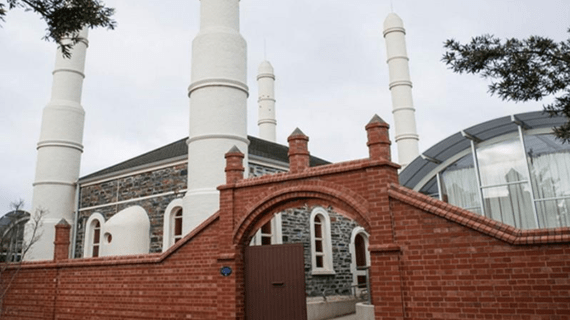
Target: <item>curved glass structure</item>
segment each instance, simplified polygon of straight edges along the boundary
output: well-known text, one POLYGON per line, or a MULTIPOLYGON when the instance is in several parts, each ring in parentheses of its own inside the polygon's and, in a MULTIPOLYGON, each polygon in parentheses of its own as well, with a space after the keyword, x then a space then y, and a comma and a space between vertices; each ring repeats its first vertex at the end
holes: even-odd
POLYGON ((563 144, 551 134, 551 128, 565 122, 566 118, 550 118, 541 112, 531 112, 492 120, 469 128, 446 139, 429 149, 401 172, 399 181, 403 185, 454 205, 522 229, 553 228, 570 226, 570 144, 563 144))

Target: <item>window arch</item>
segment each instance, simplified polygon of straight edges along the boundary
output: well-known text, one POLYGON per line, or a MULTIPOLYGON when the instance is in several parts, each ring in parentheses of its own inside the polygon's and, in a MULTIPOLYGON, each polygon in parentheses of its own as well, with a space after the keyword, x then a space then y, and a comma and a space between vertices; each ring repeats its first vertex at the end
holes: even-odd
POLYGON ((102 252, 102 238, 105 219, 102 214, 95 212, 97 213, 92 214, 87 221, 86 225, 84 243, 84 257, 97 257, 101 256, 102 252))
POLYGON ((167 250, 178 241, 183 238, 184 234, 183 227, 183 202, 181 198, 177 198, 172 201, 167 207, 163 219, 163 252, 167 250))
POLYGON ((352 230, 349 250, 351 254, 351 271, 353 279, 353 284, 356 288, 357 293, 360 293, 366 290, 367 276, 367 270, 364 268, 370 266, 370 258, 368 249, 369 239, 368 233, 361 227, 357 227, 352 230))
POLYGON ((331 235, 330 218, 328 213, 323 207, 317 207, 313 209, 310 218, 310 227, 311 249, 312 273, 314 275, 325 275, 334 274, 332 251, 331 235))

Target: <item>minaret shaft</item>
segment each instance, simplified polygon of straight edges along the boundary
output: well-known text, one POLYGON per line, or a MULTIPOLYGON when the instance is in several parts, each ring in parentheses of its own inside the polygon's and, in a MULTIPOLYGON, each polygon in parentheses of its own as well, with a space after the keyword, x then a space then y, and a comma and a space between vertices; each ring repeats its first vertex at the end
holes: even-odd
POLYGON ((389 69, 389 77, 390 81, 389 85, 391 93, 395 126, 395 139, 398 151, 398 161, 404 168, 419 155, 419 149, 418 145, 419 137, 417 133, 415 117, 415 109, 413 105, 412 92, 412 83, 410 78, 407 53, 405 39, 405 30, 401 19, 396 14, 392 13, 386 18, 384 25, 384 35, 386 43, 387 55, 387 61, 389 69))
POLYGON ((225 183, 225 153, 236 145, 246 156, 245 163, 247 163, 247 106, 248 88, 246 84, 246 43, 239 31, 239 0, 201 0, 200 31, 193 41, 192 52, 192 81, 188 91, 190 102, 190 119, 188 149, 188 190, 183 200, 184 206, 183 210, 184 232, 189 232, 219 209, 219 194, 216 187, 225 183))
MULTIPOLYGON (((80 40, 72 49, 70 58, 63 58, 61 50, 57 50, 53 79, 51 99, 43 111, 40 139, 37 145, 37 158, 35 179, 33 192, 32 215, 38 210, 44 210, 45 214, 42 220, 41 237, 31 248, 27 254, 26 260, 45 260, 53 258, 53 244, 55 233, 55 226, 63 217, 70 224, 74 223, 76 184, 79 177, 80 163, 83 146, 84 111, 81 105, 81 99, 86 51, 88 45, 86 28, 80 32, 80 40)), ((30 240, 26 234, 26 241, 30 240)))
POLYGON ((275 95, 275 91, 274 87, 275 79, 273 68, 268 61, 263 61, 259 67, 257 79, 258 83, 258 100, 259 108, 258 119, 259 135, 262 139, 274 142, 276 142, 276 117, 275 102, 276 104, 275 95))

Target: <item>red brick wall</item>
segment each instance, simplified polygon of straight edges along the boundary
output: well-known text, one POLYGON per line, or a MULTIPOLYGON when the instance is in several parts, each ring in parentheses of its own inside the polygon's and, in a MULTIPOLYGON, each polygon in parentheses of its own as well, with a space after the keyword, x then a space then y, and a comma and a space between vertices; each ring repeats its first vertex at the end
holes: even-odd
POLYGON ((407 319, 570 319, 570 232, 569 228, 546 230, 523 231, 488 220, 476 215, 411 192, 396 186, 393 190, 394 199, 390 202, 394 221, 394 236, 400 249, 396 254, 402 290, 402 311, 407 319))
POLYGON ((4 319, 244 319, 244 248, 256 229, 269 220, 272 213, 306 204, 332 206, 365 228, 369 233, 371 264, 371 293, 377 319, 570 319, 570 228, 522 231, 422 195, 397 185, 397 166, 388 160, 387 125, 373 124, 368 126, 369 136, 379 138, 369 143, 372 158, 311 168, 285 173, 244 180, 240 180, 238 157, 229 156, 228 184, 220 187, 220 211, 165 253, 115 258, 98 258, 24 264, 3 302, 4 319), (235 272, 228 278, 219 275, 220 266, 231 266, 235 272))
POLYGON ((150 255, 116 258, 98 258, 71 260, 60 263, 30 263, 21 268, 4 301, 2 319, 206 319, 217 319, 216 308, 217 296, 216 281, 220 276, 216 258, 217 249, 216 236, 217 217, 214 217, 203 231, 185 238, 187 243, 177 244, 164 255, 150 255))
POLYGON ((396 200, 392 205, 396 223, 395 236, 402 250, 399 256, 406 318, 412 319, 443 318, 452 319, 471 319, 476 318, 499 319, 560 319, 570 317, 570 247, 566 244, 512 245, 500 240, 419 210, 396 200))

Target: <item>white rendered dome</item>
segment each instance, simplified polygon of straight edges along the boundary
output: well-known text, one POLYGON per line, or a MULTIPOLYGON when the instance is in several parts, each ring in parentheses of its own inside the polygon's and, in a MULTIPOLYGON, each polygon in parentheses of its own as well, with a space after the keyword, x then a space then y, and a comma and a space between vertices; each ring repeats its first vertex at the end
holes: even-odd
POLYGON ((274 70, 270 62, 266 60, 262 62, 261 63, 258 69, 258 74, 274 74, 274 70))

